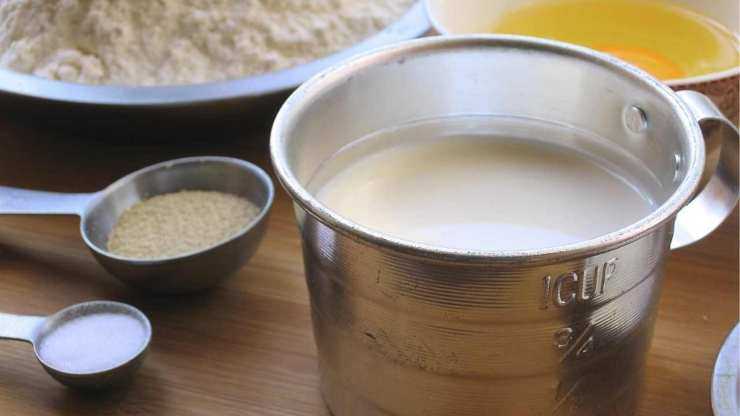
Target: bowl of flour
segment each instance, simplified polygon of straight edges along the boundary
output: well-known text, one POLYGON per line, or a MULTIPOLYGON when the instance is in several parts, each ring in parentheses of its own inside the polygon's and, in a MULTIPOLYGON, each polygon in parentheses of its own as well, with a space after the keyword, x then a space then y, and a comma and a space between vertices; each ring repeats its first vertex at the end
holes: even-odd
POLYGON ((167 0, 157 2, 108 0, 0 0, 0 105, 35 110, 92 110, 179 115, 188 112, 200 115, 214 115, 279 104, 284 95, 315 74, 354 55, 374 48, 420 36, 430 28, 422 5, 413 0, 167 0))

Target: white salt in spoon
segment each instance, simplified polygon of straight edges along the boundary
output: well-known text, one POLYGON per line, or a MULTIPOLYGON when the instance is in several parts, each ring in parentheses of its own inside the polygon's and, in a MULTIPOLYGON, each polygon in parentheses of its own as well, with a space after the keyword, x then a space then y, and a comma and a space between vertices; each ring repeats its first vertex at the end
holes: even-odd
POLYGON ((147 317, 138 309, 122 303, 106 301, 96 301, 72 305, 48 317, 15 315, 0 313, 0 339, 18 340, 32 343, 38 360, 49 374, 61 383, 71 387, 86 389, 101 389, 121 384, 129 379, 140 365, 151 341, 151 326, 147 317))

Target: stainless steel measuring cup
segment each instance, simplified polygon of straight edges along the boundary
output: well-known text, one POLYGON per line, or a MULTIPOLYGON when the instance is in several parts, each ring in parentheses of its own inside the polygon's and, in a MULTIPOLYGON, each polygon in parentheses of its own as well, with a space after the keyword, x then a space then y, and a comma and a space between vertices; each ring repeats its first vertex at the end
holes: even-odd
POLYGON ((88 194, 69 194, 35 191, 0 186, 0 214, 67 214, 81 216, 80 231, 85 243, 102 266, 119 279, 137 288, 158 293, 181 293, 197 291, 214 286, 239 269, 251 258, 263 237, 274 195, 274 188, 270 176, 257 166, 242 160, 224 157, 193 157, 164 162, 145 168, 124 177, 100 192, 88 194), (211 248, 170 258, 147 260, 126 258, 110 253, 107 249, 108 237, 119 216, 128 208, 141 201, 154 196, 184 190, 205 190, 226 192, 246 198, 260 209, 259 215, 244 229, 233 237, 211 248))
MULTIPOLYGON (((691 92, 675 93, 649 75, 614 58, 581 47, 523 37, 483 37, 433 38, 405 43, 357 58, 307 82, 288 99, 275 121, 270 148, 278 177, 295 202, 302 237, 324 398, 335 416, 390 415, 405 416, 466 415, 630 415, 635 410, 667 256, 671 250, 690 244, 712 232, 734 208, 738 197, 738 132, 704 96, 691 92), (586 131, 611 142, 644 164, 659 182, 658 207, 640 221, 610 234, 567 246, 521 251, 467 251, 438 248, 397 239, 344 219, 319 202, 306 186, 318 166, 343 146, 384 128, 453 115, 482 115, 543 121, 586 131)), ((547 203, 547 195, 532 195, 533 203, 547 203)))

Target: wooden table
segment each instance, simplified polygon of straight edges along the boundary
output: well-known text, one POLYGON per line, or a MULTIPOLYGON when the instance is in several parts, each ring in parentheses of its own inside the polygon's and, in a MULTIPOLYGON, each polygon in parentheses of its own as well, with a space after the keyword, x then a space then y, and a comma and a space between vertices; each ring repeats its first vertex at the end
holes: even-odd
MULTIPOLYGON (((94 299, 111 299, 132 303, 150 315, 155 332, 150 354, 134 383, 127 389, 102 395, 85 395, 70 391, 50 379, 36 362, 29 344, 7 343, 0 344, 0 415, 297 415, 328 415, 319 395, 315 344, 312 338, 307 293, 304 281, 299 237, 288 196, 279 190, 266 237, 254 260, 234 278, 211 292, 187 297, 145 297, 128 289, 99 269, 79 240, 77 218, 53 217, 1 217, 0 224, 0 303, 2 311, 45 315, 73 303, 94 299)), ((711 415, 709 388, 713 361, 726 334, 738 320, 738 212, 707 240, 676 253, 670 258, 653 346, 648 363, 646 390, 639 416, 711 415)), ((125 134, 111 140, 111 130, 102 128, 73 133, 12 122, 0 117, 0 184, 50 190, 83 192, 97 190, 125 173, 161 160, 192 155, 228 155, 247 159, 269 169, 267 153, 268 125, 245 127, 238 132, 223 132, 219 129, 191 130, 201 137, 183 137, 183 133, 125 134)))

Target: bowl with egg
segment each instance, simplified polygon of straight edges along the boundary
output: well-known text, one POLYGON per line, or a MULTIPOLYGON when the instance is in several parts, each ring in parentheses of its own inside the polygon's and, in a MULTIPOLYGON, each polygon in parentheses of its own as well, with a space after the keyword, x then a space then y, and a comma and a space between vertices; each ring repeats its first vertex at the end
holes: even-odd
POLYGON ((699 91, 709 96, 728 118, 738 122, 738 85, 740 72, 738 46, 739 21, 738 2, 733 0, 501 0, 494 2, 483 0, 466 0, 454 2, 443 0, 425 0, 429 16, 436 31, 444 35, 479 33, 510 34, 539 37, 576 44, 610 54, 641 68, 676 90, 689 89, 699 91))
POLYGON ((0 95, 0 107, 25 113, 51 115, 55 118, 82 115, 88 119, 153 115, 180 120, 220 117, 227 114, 240 116, 264 108, 272 109, 281 102, 286 93, 325 68, 365 50, 416 37, 428 31, 430 26, 422 4, 414 0, 357 1, 303 0, 292 1, 230 0, 215 2, 189 2, 177 0, 163 2, 71 1, 18 0, 0 2, 0 95))

